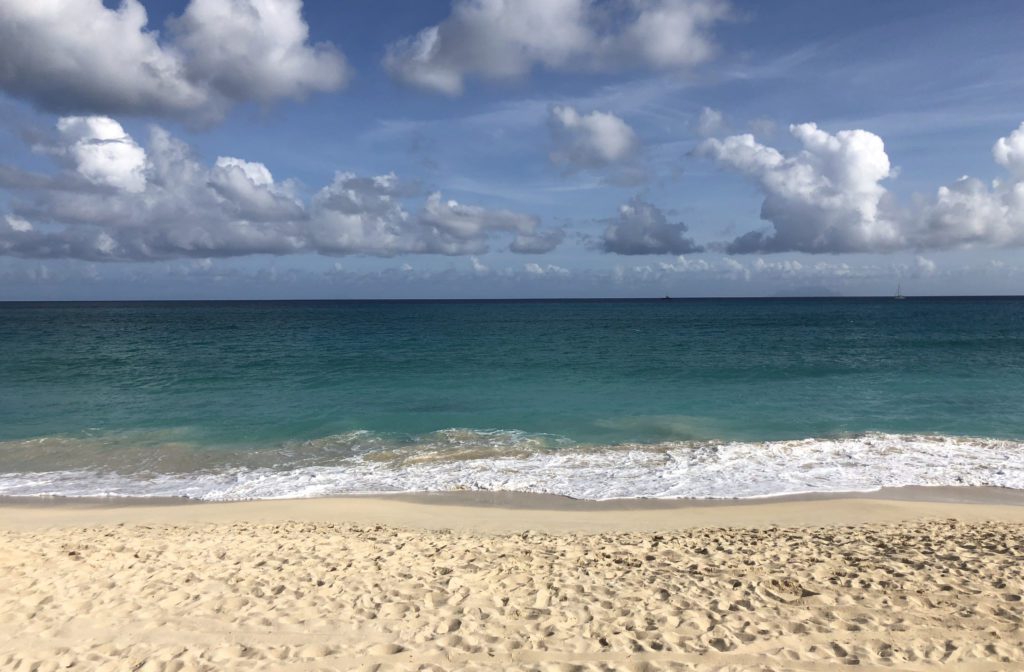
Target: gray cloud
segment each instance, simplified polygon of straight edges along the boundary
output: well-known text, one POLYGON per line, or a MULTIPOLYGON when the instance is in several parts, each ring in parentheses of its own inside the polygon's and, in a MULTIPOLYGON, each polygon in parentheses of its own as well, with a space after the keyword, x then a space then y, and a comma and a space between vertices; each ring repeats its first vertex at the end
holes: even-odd
POLYGON ((760 216, 771 224, 771 230, 748 232, 726 245, 729 253, 801 251, 812 253, 883 252, 904 249, 942 249, 980 245, 1013 246, 1024 245, 1024 124, 1007 136, 997 140, 992 150, 995 161, 1009 171, 1009 179, 995 181, 991 186, 967 176, 938 190, 934 199, 911 209, 899 209, 882 182, 893 175, 882 139, 866 130, 844 130, 831 135, 812 124, 791 125, 790 130, 803 147, 800 152, 787 156, 747 134, 704 141, 697 151, 757 181, 765 195, 760 216))
POLYGON ((350 75, 344 57, 332 44, 308 44, 308 27, 301 15, 302 0, 191 0, 181 16, 171 20, 166 36, 148 28, 146 9, 136 0, 123 0, 117 9, 107 9, 100 0, 51 0, 44 2, 0 1, 0 90, 30 101, 41 108, 60 113, 147 114, 209 121, 220 118, 233 103, 244 101, 268 102, 282 98, 301 98, 313 92, 339 89, 350 75))
POLYGON ((674 223, 670 222, 664 212, 654 205, 637 196, 620 207, 617 217, 609 220, 599 244, 603 251, 620 255, 687 254, 704 250, 686 235, 688 228, 683 222, 674 223))
POLYGON ((714 24, 728 16, 726 0, 634 0, 624 3, 601 0, 454 0, 451 13, 446 19, 388 47, 384 65, 395 79, 420 88, 453 96, 462 92, 465 78, 507 79, 523 76, 537 66, 559 70, 617 70, 625 68, 676 69, 694 65, 710 58, 714 50, 709 33, 714 24))
POLYGON ((218 157, 213 166, 203 166, 187 145, 156 126, 146 147, 140 146, 113 118, 61 118, 59 143, 46 150, 65 167, 54 176, 26 175, 16 170, 0 171, 15 207, 0 223, 0 254, 31 258, 71 258, 98 261, 170 259, 180 257, 227 257, 254 254, 283 255, 308 251, 328 255, 477 254, 487 251, 494 242, 503 238, 512 252, 541 253, 554 249, 565 235, 560 229, 544 229, 537 217, 505 210, 494 210, 443 198, 440 193, 430 193, 416 212, 406 209, 405 202, 420 192, 391 174, 369 178, 342 172, 304 203, 290 181, 278 182, 264 164, 233 157, 218 157))
POLYGON ((65 174, 55 175, 47 175, 24 170, 14 166, 0 164, 0 188, 15 189, 65 189, 84 186, 84 181, 76 175, 65 174))
POLYGON ((263 164, 230 157, 218 157, 208 176, 208 186, 216 191, 226 205, 233 207, 233 217, 254 221, 264 221, 299 220, 304 218, 304 208, 288 184, 282 185, 275 184, 272 174, 263 164))
POLYGON ((554 250, 565 239, 565 229, 550 229, 524 234, 518 234, 513 240, 509 247, 510 251, 522 254, 543 254, 554 250))
POLYGON ((510 251, 522 253, 549 252, 562 241, 561 231, 541 229, 539 218, 506 210, 492 210, 443 198, 439 192, 430 193, 419 211, 413 215, 405 209, 400 201, 404 187, 394 175, 365 178, 341 172, 331 184, 321 190, 313 199, 309 226, 316 249, 327 254, 346 254, 355 253, 388 256, 407 254, 471 255, 487 252, 492 236, 504 234, 511 235, 510 251))
POLYGON ((572 170, 603 167, 626 159, 635 151, 637 144, 636 134, 630 126, 619 117, 611 113, 596 111, 582 114, 570 106, 555 106, 550 111, 549 122, 554 148, 550 155, 552 162, 572 170))

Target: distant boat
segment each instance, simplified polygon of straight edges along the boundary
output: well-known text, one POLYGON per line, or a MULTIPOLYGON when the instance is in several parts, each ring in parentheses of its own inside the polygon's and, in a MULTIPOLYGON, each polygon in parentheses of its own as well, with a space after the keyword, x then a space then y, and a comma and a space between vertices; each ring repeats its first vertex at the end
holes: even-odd
POLYGON ((662 300, 671 300, 671 297, 667 295, 663 297, 662 300))
POLYGON ((907 298, 902 294, 901 290, 901 286, 899 282, 898 284, 897 291, 894 297, 892 297, 896 300, 903 300, 907 298))

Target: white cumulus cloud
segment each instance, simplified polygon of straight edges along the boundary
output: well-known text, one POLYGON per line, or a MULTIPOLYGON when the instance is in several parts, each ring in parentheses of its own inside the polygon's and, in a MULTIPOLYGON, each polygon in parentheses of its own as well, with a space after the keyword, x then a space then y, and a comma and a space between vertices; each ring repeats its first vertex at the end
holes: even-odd
POLYGON ((1024 122, 1018 128, 995 142, 992 151, 995 162, 1009 171, 1008 179, 996 179, 989 185, 976 178, 963 176, 952 184, 940 187, 932 201, 925 206, 922 212, 913 212, 907 222, 908 235, 916 247, 938 249, 983 245, 1008 247, 1024 245, 1024 122))
POLYGON ((538 66, 558 70, 613 70, 625 68, 671 69, 691 66, 710 58, 714 50, 709 34, 712 27, 727 16, 729 9, 725 0, 631 0, 627 3, 608 0, 454 0, 451 13, 446 19, 388 47, 384 65, 397 80, 431 91, 452 95, 462 93, 466 77, 505 79, 523 76, 538 66))
POLYGON ((998 139, 993 148, 993 155, 997 163, 1007 168, 1019 179, 1024 179, 1024 121, 1019 127, 1006 137, 998 139))
POLYGON ((308 27, 301 15, 302 0, 191 0, 180 17, 173 18, 165 35, 149 25, 146 9, 138 0, 124 0, 115 8, 107 8, 101 0, 0 0, 0 89, 51 111, 96 114, 150 114, 208 121, 219 118, 233 102, 252 100, 266 102, 285 97, 300 98, 312 92, 334 90, 344 85, 349 73, 344 57, 332 44, 308 44, 308 27))
POLYGON ((991 245, 1014 246, 1024 244, 1024 181, 996 181, 990 186, 978 179, 964 176, 952 184, 940 187, 933 202, 925 209, 915 231, 916 241, 920 247, 935 248, 948 248, 978 245, 991 245))
POLYGON ((596 168, 624 160, 632 154, 637 144, 636 134, 630 126, 619 117, 609 112, 593 111, 582 115, 572 106, 554 106, 550 112, 549 121, 555 147, 550 155, 551 160, 557 164, 573 168, 596 168))
POLYGON ((75 117, 61 117, 56 124, 65 146, 64 150, 74 163, 78 173, 91 183, 108 186, 135 193, 143 191, 146 185, 145 171, 146 163, 146 152, 124 130, 120 123, 108 117, 75 117))
POLYGON ((865 130, 844 130, 832 135, 809 123, 790 126, 790 131, 802 146, 802 150, 789 156, 758 142, 751 133, 707 140, 700 145, 699 152, 757 181, 765 194, 760 217, 772 224, 772 230, 751 232, 734 240, 727 249, 734 253, 797 251, 808 252, 858 252, 894 249, 904 244, 899 228, 882 206, 887 189, 880 183, 891 175, 891 166, 881 138, 865 130))
POLYGON ((283 98, 301 98, 312 92, 334 90, 344 84, 348 76, 346 61, 332 44, 308 44, 309 28, 302 16, 302 0, 191 0, 183 15, 172 22, 173 43, 185 56, 186 68, 194 80, 203 82, 230 99, 268 101, 283 98))
POLYGON ((728 244, 727 251, 733 253, 798 251, 812 253, 881 252, 903 249, 944 249, 977 246, 1018 246, 1024 244, 1024 124, 996 141, 991 151, 996 163, 1008 170, 1008 177, 987 183, 968 175, 938 189, 934 197, 911 208, 898 208, 882 182, 893 174, 881 137, 864 130, 843 130, 832 135, 809 123, 789 127, 804 149, 788 156, 747 134, 703 141, 698 152, 756 180, 765 194, 760 217, 770 223, 771 229, 746 233, 728 244))

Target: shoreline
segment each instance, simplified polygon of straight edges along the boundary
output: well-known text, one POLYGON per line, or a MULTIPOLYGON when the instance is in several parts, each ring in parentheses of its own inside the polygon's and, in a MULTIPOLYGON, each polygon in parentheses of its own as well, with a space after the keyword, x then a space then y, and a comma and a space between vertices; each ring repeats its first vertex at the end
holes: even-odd
POLYGON ((1024 491, 985 487, 908 487, 884 489, 867 493, 829 493, 749 499, 711 500, 616 499, 612 500, 577 500, 562 496, 505 492, 466 492, 339 496, 301 499, 275 499, 232 502, 205 502, 173 498, 68 498, 0 497, 0 529, 27 531, 53 527, 66 528, 124 524, 175 524, 290 522, 367 524, 419 530, 453 530, 502 534, 526 531, 565 533, 664 531, 701 527, 806 527, 889 523, 940 518, 974 521, 1024 522, 1024 491))

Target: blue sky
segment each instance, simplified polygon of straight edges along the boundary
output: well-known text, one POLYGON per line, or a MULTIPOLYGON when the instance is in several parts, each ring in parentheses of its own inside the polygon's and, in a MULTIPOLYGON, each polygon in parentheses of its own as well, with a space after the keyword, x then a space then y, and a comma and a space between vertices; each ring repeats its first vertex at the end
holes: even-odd
POLYGON ((750 2, 715 0, 447 0, 435 1, 197 0, 128 2, 0 0, 0 265, 0 299, 706 296, 892 293, 898 281, 911 294, 1021 293, 1024 276, 1024 84, 1015 70, 1024 59, 1024 10, 1015 2, 950 3, 750 2))

